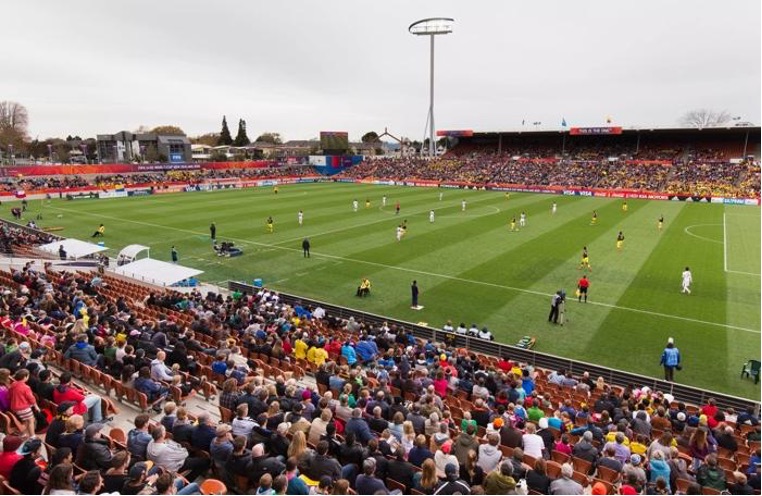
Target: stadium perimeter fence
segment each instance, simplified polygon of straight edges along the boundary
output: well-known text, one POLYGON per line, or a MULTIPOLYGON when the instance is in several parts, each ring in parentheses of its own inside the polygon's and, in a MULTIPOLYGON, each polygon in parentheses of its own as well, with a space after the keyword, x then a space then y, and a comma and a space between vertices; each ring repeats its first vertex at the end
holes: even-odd
MULTIPOLYGON (((647 386, 653 390, 671 394, 678 401, 700 405, 704 404, 711 396, 721 408, 733 407, 736 411, 744 411, 751 406, 756 413, 760 414, 760 403, 752 400, 646 376, 540 352, 493 341, 450 333, 437 329, 370 313, 339 306, 324 302, 285 293, 279 291, 280 300, 292 306, 299 304, 306 306, 320 306, 331 316, 346 319, 350 317, 363 320, 367 323, 379 325, 385 322, 409 329, 416 338, 430 339, 434 342, 445 342, 445 335, 452 341, 455 337, 453 344, 473 352, 499 357, 506 356, 515 361, 527 363, 533 366, 551 370, 565 370, 577 376, 587 372, 593 377, 603 377, 607 384, 640 387, 647 386)), ((255 294, 262 289, 242 282, 228 281, 228 289, 240 291, 245 294, 255 294)))

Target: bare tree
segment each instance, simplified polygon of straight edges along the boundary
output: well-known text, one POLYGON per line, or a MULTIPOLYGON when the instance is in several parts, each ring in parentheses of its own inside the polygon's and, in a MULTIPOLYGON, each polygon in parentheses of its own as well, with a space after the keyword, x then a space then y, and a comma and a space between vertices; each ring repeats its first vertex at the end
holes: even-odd
POLYGON ((698 109, 687 112, 681 119, 680 122, 687 127, 702 128, 716 127, 721 126, 731 121, 731 117, 730 113, 724 110, 722 111, 717 111, 706 109, 698 109))
POLYGON ((11 101, 0 101, 0 128, 5 129, 10 129, 26 135, 28 123, 28 113, 26 108, 21 104, 11 101))

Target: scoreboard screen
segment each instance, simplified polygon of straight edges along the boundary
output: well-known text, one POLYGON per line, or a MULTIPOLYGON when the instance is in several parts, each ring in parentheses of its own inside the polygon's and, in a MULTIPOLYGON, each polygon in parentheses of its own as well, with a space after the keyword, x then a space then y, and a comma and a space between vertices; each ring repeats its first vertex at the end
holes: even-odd
POLYGON ((324 150, 347 150, 349 147, 349 143, 348 132, 326 131, 321 131, 320 136, 321 148, 324 150))

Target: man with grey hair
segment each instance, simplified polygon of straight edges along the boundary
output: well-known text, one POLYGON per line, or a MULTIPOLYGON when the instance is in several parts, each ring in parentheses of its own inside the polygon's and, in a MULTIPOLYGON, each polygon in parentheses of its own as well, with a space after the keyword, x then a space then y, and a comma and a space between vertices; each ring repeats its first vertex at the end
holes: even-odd
POLYGON ((355 408, 352 412, 352 416, 345 426, 345 435, 349 433, 354 433, 356 439, 364 445, 372 438, 374 437, 366 421, 362 417, 362 410, 359 408, 355 408))
POLYGON ((566 463, 561 466, 561 477, 560 477, 552 482, 550 488, 550 494, 555 495, 583 495, 583 486, 571 478, 573 477, 574 470, 571 464, 566 463))
POLYGON ((603 450, 605 453, 609 447, 613 447, 615 452, 615 457, 619 462, 623 464, 630 458, 631 454, 629 447, 624 444, 625 440, 625 436, 623 432, 617 432, 615 435, 614 442, 609 442, 604 445, 603 450))
POLYGON ((592 462, 596 460, 598 456, 598 449, 593 444, 593 433, 590 431, 585 431, 582 436, 582 437, 574 446, 572 450, 573 456, 592 462))
POLYGON ((390 493, 383 481, 375 477, 376 463, 375 458, 366 458, 363 462, 363 473, 357 476, 355 484, 355 489, 358 494, 390 494, 390 493))
POLYGON ((516 483, 513 477, 513 468, 512 463, 508 460, 501 463, 498 469, 491 471, 486 477, 483 486, 485 490, 485 494, 492 495, 496 495, 511 494, 516 488, 516 483))
POLYGON ((210 446, 216 435, 216 431, 215 422, 209 413, 204 412, 198 415, 198 424, 191 436, 191 444, 194 448, 209 452, 210 446))
POLYGON ((160 425, 151 430, 152 440, 148 445, 146 451, 148 460, 152 461, 156 466, 170 472, 178 472, 186 470, 192 471, 187 477, 191 482, 210 468, 210 460, 207 458, 195 457, 190 457, 187 449, 182 446, 175 441, 166 439, 166 431, 164 427, 160 425))

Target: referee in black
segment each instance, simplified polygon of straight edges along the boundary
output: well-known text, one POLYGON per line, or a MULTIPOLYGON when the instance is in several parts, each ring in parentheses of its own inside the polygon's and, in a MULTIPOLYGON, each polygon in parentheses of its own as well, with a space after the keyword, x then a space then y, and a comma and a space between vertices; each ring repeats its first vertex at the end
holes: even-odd
POLYGON ((308 258, 310 258, 310 242, 308 238, 304 238, 303 242, 302 243, 303 253, 303 257, 308 258))

